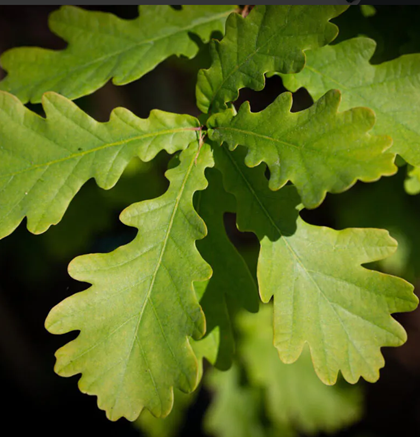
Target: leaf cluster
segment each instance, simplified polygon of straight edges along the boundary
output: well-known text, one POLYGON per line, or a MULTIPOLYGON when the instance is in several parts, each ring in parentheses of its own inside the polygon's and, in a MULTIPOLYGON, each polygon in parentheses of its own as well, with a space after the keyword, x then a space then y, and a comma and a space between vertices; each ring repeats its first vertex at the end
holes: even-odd
MULTIPOLYGON (((412 285, 400 278, 365 268, 364 264, 385 259, 397 250, 397 242, 384 230, 351 228, 340 230, 305 223, 299 211, 318 207, 328 194, 346 191, 358 181, 371 182, 395 174, 397 153, 413 166, 406 187, 413 192, 420 191, 418 139, 420 55, 409 55, 374 66, 369 61, 376 45, 368 38, 355 38, 330 46, 339 31, 330 20, 347 11, 345 6, 257 6, 244 18, 236 6, 186 6, 178 11, 168 6, 141 6, 138 18, 131 20, 66 6, 50 15, 50 29, 69 43, 61 52, 30 47, 13 49, 3 54, 0 62, 8 74, 0 85, 0 238, 11 234, 26 216, 28 231, 38 235, 59 222, 81 187, 92 177, 103 190, 112 189, 132 159, 150 162, 163 150, 174 156, 165 175, 170 185, 163 195, 128 206, 120 215, 122 223, 139 231, 133 241, 109 253, 84 255, 70 262, 69 275, 92 286, 56 305, 47 317, 46 328, 55 335, 80 330, 78 337, 57 351, 56 372, 62 376, 82 374, 78 385, 82 392, 98 396, 98 406, 112 419, 136 420, 144 408, 157 417, 166 417, 172 409, 175 389, 190 394, 202 380, 204 358, 221 371, 232 367, 228 373, 213 373, 206 382, 218 392, 206 423, 211 432, 222 435, 264 435, 275 430, 292 435, 294 426, 305 432, 330 431, 360 416, 358 391, 344 397, 341 386, 327 387, 336 383, 339 373, 352 385, 361 378, 374 383, 384 363, 381 347, 402 345, 406 340, 405 330, 390 314, 415 310, 418 303, 412 285), (114 85, 123 85, 139 79, 171 55, 194 57, 198 51, 197 38, 207 44, 213 32, 223 32, 223 39, 210 41, 211 66, 198 72, 196 95, 201 117, 153 110, 145 120, 123 108, 115 108, 106 123, 97 122, 71 101, 94 92, 112 78, 114 85), (303 111, 291 112, 293 94, 283 92, 263 111, 254 114, 247 101, 237 109, 234 105, 242 88, 262 90, 269 75, 280 75, 288 90, 306 87, 315 103, 303 111), (254 233, 260 243, 256 277, 227 235, 224 221, 225 213, 235 213, 238 230, 254 233), (241 418, 244 428, 218 429, 225 415, 241 418), (261 401, 265 404, 271 431, 262 428, 257 418, 261 401), (42 102, 46 117, 40 117, 23 104, 42 102), (253 388, 240 386, 240 371, 245 372, 253 388), (304 402, 293 397, 303 387, 310 393, 304 402), (324 404, 317 407, 310 395, 316 392, 324 404), (272 317, 273 331, 266 323, 272 317)), ((154 419, 139 419, 145 429, 154 419)))

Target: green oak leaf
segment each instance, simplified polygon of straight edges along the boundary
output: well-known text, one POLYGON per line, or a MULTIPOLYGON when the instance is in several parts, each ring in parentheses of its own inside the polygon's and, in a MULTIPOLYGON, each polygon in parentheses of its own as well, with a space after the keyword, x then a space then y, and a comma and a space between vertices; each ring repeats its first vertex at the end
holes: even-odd
POLYGON ((206 412, 204 419, 204 428, 207 433, 219 437, 263 437, 266 435, 259 416, 261 401, 260 393, 251 386, 240 386, 240 370, 237 364, 234 364, 230 370, 222 372, 215 369, 210 369, 205 380, 205 384, 213 394, 212 402, 206 412))
POLYGON ((198 53, 198 47, 189 34, 195 34, 205 42, 209 40, 212 32, 217 31, 224 32, 225 22, 228 15, 235 10, 235 6, 221 5, 200 6, 194 5, 183 6, 182 10, 176 10, 168 5, 145 5, 139 7, 140 16, 133 20, 126 20, 109 13, 86 10, 72 6, 65 6, 52 13, 49 20, 50 29, 57 35, 69 43, 65 50, 57 51, 31 47, 14 48, 4 53, 0 60, 2 68, 8 72, 7 76, 0 84, 0 89, 11 92, 25 103, 29 101, 36 103, 41 101, 42 94, 47 91, 55 91, 71 99, 75 99, 92 93, 101 87, 112 78, 115 85, 123 85, 139 79, 167 58, 174 55, 192 58, 198 53))
POLYGON ((399 154, 412 165, 420 165, 420 54, 405 55, 393 60, 377 65, 372 65, 369 61, 375 51, 376 43, 372 40, 364 37, 360 37, 345 41, 339 44, 322 48, 307 52, 307 63, 304 70, 296 75, 282 75, 284 85, 292 91, 304 86, 315 100, 319 98, 328 90, 332 88, 340 88, 343 98, 340 108, 342 110, 356 106, 367 106, 375 111, 377 120, 372 132, 376 134, 387 134, 393 138, 393 145, 390 151, 399 154))
POLYGON ((130 160, 136 156, 145 161, 150 161, 162 150, 172 153, 187 147, 190 142, 197 140, 199 121, 192 116, 173 114, 157 110, 152 110, 148 119, 140 119, 126 109, 118 108, 111 113, 110 121, 105 123, 97 122, 64 97, 54 93, 46 93, 43 98, 43 106, 47 118, 41 117, 27 109, 17 98, 5 92, 0 93, 0 238, 7 236, 18 226, 25 216, 29 219, 26 227, 33 233, 38 234, 46 231, 51 225, 59 222, 72 199, 86 181, 93 177, 101 188, 110 189, 115 185, 130 160))
POLYGON ((354 108, 344 112, 338 112, 341 96, 339 91, 331 90, 308 109, 295 113, 290 112, 292 104, 292 97, 290 93, 283 93, 274 102, 261 112, 251 113, 248 101, 241 106, 236 116, 234 109, 213 115, 208 121, 210 139, 220 142, 226 142, 232 150, 239 144, 247 147, 249 151, 245 163, 252 168, 263 161, 268 164, 270 171, 270 188, 275 191, 285 185, 289 179, 296 187, 306 208, 314 208, 322 202, 327 192, 337 193, 346 190, 355 183, 357 179, 367 182, 376 180, 385 175, 392 175, 398 170, 394 163, 395 155, 383 152, 391 146, 391 139, 386 136, 371 136, 368 132, 375 124, 375 114, 369 108, 354 108))
POLYGON ((209 169, 206 174, 210 187, 204 191, 197 193, 196 211, 206 223, 208 230, 208 236, 197 243, 198 250, 206 261, 212 266, 213 275, 207 283, 204 282, 197 284, 206 287, 200 302, 206 317, 208 331, 212 331, 216 325, 220 327, 220 346, 215 366, 222 370, 226 370, 231 366, 234 349, 234 343, 228 299, 232 300, 251 312, 257 312, 259 307, 259 300, 257 288, 253 278, 244 260, 227 236, 224 224, 224 213, 236 211, 235 198, 224 190, 220 172, 214 169, 209 169))
POLYGON ((221 42, 212 41, 210 45, 210 51, 212 59, 211 67, 207 70, 200 70, 197 81, 196 94, 198 108, 203 112, 218 112, 226 107, 225 103, 237 100, 241 88, 248 87, 257 91, 262 90, 265 84, 265 73, 275 72, 290 73, 297 73, 302 69, 305 63, 304 50, 320 47, 332 41, 338 33, 338 27, 328 21, 346 10, 349 6, 340 6, 320 5, 316 6, 298 5, 257 5, 245 19, 234 13, 228 19, 226 23, 226 34, 221 42))
POLYGON ((135 421, 144 407, 157 417, 169 415, 173 402, 173 386, 187 393, 195 389, 199 376, 199 366, 187 336, 199 339, 205 333, 205 319, 193 288, 193 281, 202 281, 211 277, 211 268, 201 257, 194 243, 206 235, 206 227, 193 208, 192 201, 195 191, 206 189, 205 168, 214 165, 210 147, 204 144, 197 158, 197 143, 192 143, 181 155, 180 165, 166 173, 170 183, 168 191, 161 197, 132 205, 121 213, 121 220, 124 224, 138 228, 139 232, 132 242, 107 254, 84 255, 73 260, 69 267, 69 274, 77 280, 92 283, 91 287, 66 299, 51 310, 46 321, 46 327, 51 333, 61 334, 76 330, 81 331, 78 337, 57 351, 56 372, 63 377, 82 373, 78 386, 82 392, 98 396, 98 407, 106 411, 109 420, 116 420, 122 416, 135 421))
POLYGON ((341 381, 335 386, 324 385, 319 379, 314 372, 309 352, 306 347, 297 363, 285 364, 281 362, 273 345, 272 310, 271 305, 263 305, 258 314, 254 315, 243 313, 238 318, 239 331, 241 335, 239 350, 240 357, 252 386, 264 389, 265 406, 268 416, 276 428, 282 431, 280 435, 296 436, 298 431, 310 435, 321 432, 331 433, 354 422, 361 417, 362 409, 362 394, 359 387, 351 386, 341 381))
POLYGON ((274 343, 283 362, 292 363, 299 358, 305 343, 309 345, 316 373, 325 384, 335 384, 339 370, 348 382, 355 383, 361 377, 372 383, 379 378, 379 369, 385 364, 380 348, 384 346, 400 346, 406 341, 406 332, 389 314, 411 311, 417 307, 418 299, 413 293, 413 286, 402 279, 367 269, 360 265, 388 257, 397 249, 397 242, 389 236, 387 231, 375 229, 347 229, 340 231, 308 224, 299 217, 296 208, 299 202, 295 187, 288 186, 274 193, 265 185, 264 165, 250 170, 243 162, 244 153, 240 150, 233 153, 223 147, 214 149, 217 168, 222 171, 226 190, 236 196, 238 208, 237 217, 239 230, 254 232, 260 240, 261 248, 258 263, 258 282, 262 302, 268 302, 274 295, 274 343))

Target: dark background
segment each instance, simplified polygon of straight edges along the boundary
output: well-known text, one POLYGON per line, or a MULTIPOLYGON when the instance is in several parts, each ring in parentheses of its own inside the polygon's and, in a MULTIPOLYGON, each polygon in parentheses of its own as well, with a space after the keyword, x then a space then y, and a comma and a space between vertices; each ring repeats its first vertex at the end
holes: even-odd
MULTIPOLYGON (((135 232, 119 223, 118 216, 122 209, 134 202, 162 194, 167 185, 163 174, 168 158, 161 153, 155 163, 134 168, 109 192, 101 191, 91 180, 86 184, 71 205, 62 223, 39 237, 30 234, 22 223, 15 233, 0 242, 0 391, 2 402, 0 417, 3 421, 3 427, 10 426, 13 433, 41 432, 46 436, 66 432, 86 435, 91 432, 122 436, 139 435, 138 431, 126 420, 110 423, 96 406, 96 398, 81 394, 76 387, 77 377, 65 379, 57 376, 53 371, 55 350, 75 336, 52 336, 44 328, 44 320, 50 309, 67 296, 86 287, 68 277, 66 266, 76 255, 92 252, 106 252, 131 240, 135 232)), ((383 350, 386 362, 378 384, 361 383, 366 393, 364 419, 337 436, 420 436, 420 311, 396 316, 408 332, 409 340, 403 347, 383 350)), ((406 238, 412 246, 406 266, 398 273, 418 285, 420 272, 420 197, 406 195, 402 187, 406 169, 403 165, 397 175, 372 184, 357 183, 355 187, 342 195, 329 195, 321 207, 314 211, 304 211, 303 215, 309 222, 340 228, 351 226, 385 227, 406 238)), ((172 57, 138 81, 123 87, 116 87, 109 83, 93 95, 77 100, 77 104, 99 121, 106 121, 112 108, 125 106, 140 117, 147 117, 150 110, 156 108, 169 111, 198 115, 194 95, 196 74, 199 68, 207 67, 210 61, 205 45, 193 61, 172 57)), ((374 63, 386 61, 405 53, 420 52, 420 6, 376 6, 377 14, 365 18, 357 5, 334 21, 341 27, 338 41, 362 34, 372 37, 378 42, 378 49, 373 59, 374 63)), ((47 15, 57 7, 35 6, 0 6, 0 53, 10 48, 23 45, 62 49, 67 45, 48 30, 47 15)), ((238 104, 249 99, 253 111, 261 110, 274 100, 284 89, 278 76, 267 80, 267 87, 259 93, 242 89, 238 104)), ((203 413, 210 400, 210 394, 202 390, 195 405, 191 408, 181 434, 201 435, 200 425, 203 413)), ((138 14, 135 6, 90 8, 112 12, 124 18, 133 18, 138 14)), ((302 110, 313 102, 303 89, 295 94, 294 110, 302 110)), ((253 246, 254 240, 231 230, 236 244, 253 246)), ((32 109, 41 112, 39 105, 29 105, 32 109)))

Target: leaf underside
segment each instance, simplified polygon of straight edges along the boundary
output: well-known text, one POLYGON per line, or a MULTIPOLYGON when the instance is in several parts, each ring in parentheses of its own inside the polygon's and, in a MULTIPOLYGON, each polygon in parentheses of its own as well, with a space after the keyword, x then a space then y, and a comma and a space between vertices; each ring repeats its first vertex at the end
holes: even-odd
POLYGON ((245 19, 234 13, 228 19, 226 23, 226 34, 221 42, 212 41, 210 45, 210 51, 212 59, 211 67, 207 70, 200 70, 197 81, 196 94, 198 108, 205 113, 213 113, 226 108, 225 103, 237 100, 240 88, 248 87, 257 91, 262 90, 265 84, 265 73, 273 72, 290 73, 297 73, 302 69, 305 63, 304 50, 319 47, 329 43, 337 36, 338 28, 328 21, 346 10, 348 6, 332 6, 320 5, 315 8, 313 6, 257 5, 245 19))
POLYGON ((376 134, 386 134, 391 136, 393 140, 393 145, 390 151, 399 154, 412 165, 420 165, 420 54, 411 54, 377 65, 372 65, 369 61, 375 50, 376 44, 373 40, 363 37, 358 37, 335 45, 307 51, 307 62, 303 71, 295 75, 282 75, 284 85, 292 91, 304 86, 315 100, 319 98, 327 91, 332 88, 338 88, 342 91, 343 99, 339 109, 344 110, 356 106, 366 106, 375 111, 377 120, 372 132, 376 134))
POLYGON ((69 43, 65 50, 57 51, 30 47, 14 48, 4 53, 0 60, 2 68, 8 72, 7 76, 0 84, 0 89, 11 92, 24 102, 39 103, 44 92, 55 91, 71 99, 75 99, 92 93, 101 87, 112 77, 114 85, 123 85, 139 79, 167 58, 174 55, 192 58, 198 53, 198 47, 189 34, 194 34, 207 43, 213 31, 224 32, 226 17, 235 10, 235 6, 221 5, 211 5, 203 6, 191 5, 183 6, 182 10, 176 10, 168 5, 144 5, 139 7, 140 16, 133 20, 122 19, 112 14, 86 10, 72 6, 65 6, 52 13, 49 19, 49 26, 54 33, 69 43))
POLYGON ((239 144, 247 147, 249 151, 245 160, 248 166, 253 167, 264 161, 270 169, 270 188, 276 190, 282 187, 290 180, 296 187, 306 207, 313 208, 319 205, 325 197, 327 191, 335 193, 344 191, 354 184, 357 179, 367 182, 376 180, 385 175, 393 175, 398 169, 393 163, 395 155, 383 152, 391 146, 391 138, 386 136, 372 136, 367 132, 374 126, 375 114, 369 108, 354 108, 344 112, 337 112, 341 97, 339 90, 331 90, 308 109, 294 113, 290 112, 292 101, 291 93, 282 93, 270 106, 258 113, 251 113, 249 103, 245 102, 240 108, 237 115, 230 109, 212 116, 208 121, 210 139, 220 142, 226 142, 232 150, 239 144))
POLYGON ((266 187, 263 165, 251 170, 243 164, 243 151, 229 152, 225 147, 215 149, 216 165, 223 173, 226 190, 236 196, 238 207, 237 219, 239 230, 254 232, 260 240, 261 248, 258 263, 258 282, 262 302, 268 302, 274 295, 274 341, 282 361, 289 363, 297 361, 306 342, 309 346, 316 373, 325 384, 335 384, 339 370, 348 382, 355 383, 361 377, 371 382, 379 378, 379 369, 385 364, 379 348, 385 346, 399 346, 407 340, 405 330, 389 315, 396 312, 413 311, 417 306, 418 300, 413 293, 413 287, 402 279, 366 269, 360 265, 385 258, 395 251, 397 244, 386 231, 374 229, 347 229, 340 231, 306 224, 299 216, 296 207, 300 201, 293 186, 288 186, 274 193, 266 187))
POLYGON ((206 145, 202 148, 195 164, 198 148, 195 142, 182 152, 180 165, 166 173, 170 183, 168 191, 161 197, 132 205, 121 213, 121 220, 124 224, 138 228, 139 232, 132 242, 108 254, 87 255, 74 259, 69 267, 69 273, 75 279, 93 284, 90 288, 68 298, 52 309, 46 321, 46 327, 51 333, 61 334, 76 330, 81 331, 78 337, 57 351, 56 372, 62 376, 70 376, 80 373, 79 387, 82 392, 98 396, 98 407, 106 411, 108 419, 115 420, 123 416, 134 421, 145 406, 157 417, 166 416, 172 408, 174 386, 185 392, 192 392, 198 383, 199 371, 197 360, 187 337, 201 338, 205 331, 205 320, 193 287, 193 281, 204 281, 211 276, 211 268, 201 257, 194 243, 206 235, 206 226, 193 208, 192 201, 195 191, 206 189, 205 168, 214 165, 210 148, 206 145))
POLYGON ((12 233, 26 215, 28 219, 27 227, 32 233, 39 234, 60 221, 70 202, 84 183, 93 177, 101 188, 109 189, 115 185, 129 161, 136 156, 148 162, 162 150, 172 153, 187 147, 189 143, 198 139, 196 130, 199 123, 194 117, 152 110, 148 119, 140 119, 126 109, 118 108, 111 113, 110 121, 105 123, 97 122, 64 97, 54 93, 46 93, 43 98, 43 105, 46 115, 45 119, 30 111, 15 97, 5 92, 0 93, 0 239, 12 233))

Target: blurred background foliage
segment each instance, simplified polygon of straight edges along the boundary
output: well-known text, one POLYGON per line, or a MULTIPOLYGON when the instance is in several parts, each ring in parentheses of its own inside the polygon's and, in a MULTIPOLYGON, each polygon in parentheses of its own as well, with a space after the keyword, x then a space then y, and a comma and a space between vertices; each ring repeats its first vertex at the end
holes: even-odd
MULTIPOLYGON (((163 174, 170 158, 162 152, 152 163, 132 160, 117 186, 109 191, 102 191, 90 180, 75 198, 61 223, 39 237, 28 233, 23 222, 15 233, 0 242, 0 380, 3 401, 2 418, 16 432, 42 431, 47 436, 65 431, 81 435, 107 433, 123 436, 175 437, 184 435, 225 437, 296 436, 325 435, 354 437, 411 436, 420 435, 420 311, 396 316, 408 332, 408 341, 403 347, 383 349, 386 363, 378 383, 371 384, 361 381, 353 387, 341 380, 335 387, 324 386, 315 376, 308 351, 293 365, 282 365, 272 344, 271 309, 269 304, 256 315, 231 310, 235 317, 234 330, 237 338, 235 363, 228 372, 216 371, 204 362, 204 377, 199 389, 191 396, 176 391, 174 410, 168 418, 159 421, 145 411, 134 425, 124 420, 112 424, 96 406, 96 399, 82 394, 76 388, 77 376, 69 379, 60 378, 53 373, 54 351, 63 344, 63 339, 48 334, 42 325, 48 311, 62 299, 87 287, 67 276, 67 264, 77 255, 93 252, 108 252, 133 239, 135 230, 121 225, 118 214, 132 203, 161 195, 169 185, 163 174)), ((346 193, 328 196, 317 210, 301 212, 305 219, 311 223, 342 229, 348 227, 375 227, 387 229, 400 242, 396 255, 371 267, 404 277, 418 287, 420 283, 420 195, 410 195, 403 189, 408 168, 400 159, 398 175, 369 184, 358 183, 346 193)), ((194 97, 197 70, 210 66, 208 47, 197 41, 201 51, 193 61, 171 57, 142 79, 124 87, 116 87, 109 83, 93 95, 77 100, 77 104, 99 121, 106 121, 112 108, 122 106, 145 118, 153 108, 199 116, 194 97)), ((420 52, 420 6, 369 6, 351 6, 346 13, 334 20, 341 30, 335 43, 359 35, 369 36, 377 41, 378 48, 371 62, 379 63, 407 53, 420 52)), ((57 7, 35 6, 0 6, 0 53, 10 48, 25 45, 61 49, 66 44, 48 30, 47 15, 57 7)), ((240 233, 236 228, 234 214, 226 214, 225 222, 227 233, 255 273, 258 245, 253 235, 240 233)), ((278 76, 269 79, 263 92, 242 90, 237 105, 248 99, 254 112, 262 110, 285 90, 278 76)), ((135 6, 96 7, 87 8, 111 12, 123 18, 133 18, 138 14, 135 6)), ((307 92, 302 89, 295 93, 293 111, 299 111, 313 103, 307 92)), ((420 191, 415 181, 405 183, 412 194, 420 191)), ((29 105, 33 109, 42 115, 41 105, 29 105)))

